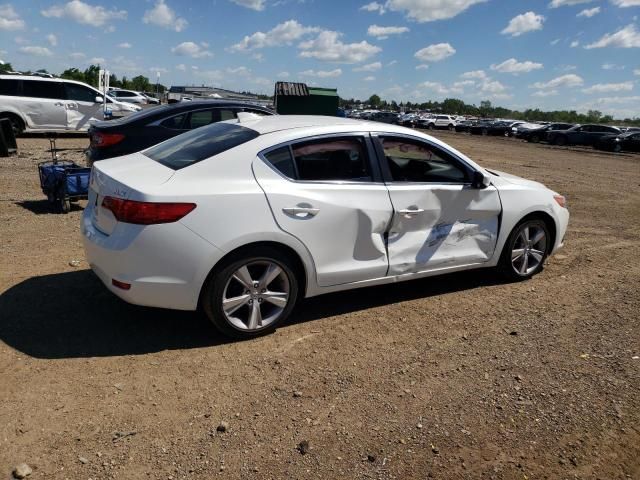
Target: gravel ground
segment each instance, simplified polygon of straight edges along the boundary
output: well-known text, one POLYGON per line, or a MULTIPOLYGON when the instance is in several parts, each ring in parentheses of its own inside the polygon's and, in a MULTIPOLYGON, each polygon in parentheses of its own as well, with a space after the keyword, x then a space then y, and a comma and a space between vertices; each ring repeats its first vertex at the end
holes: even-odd
MULTIPOLYGON (((640 155, 609 155, 589 150, 552 148, 503 138, 488 138, 443 132, 435 134, 488 167, 538 180, 567 196, 572 216, 565 246, 531 282, 504 284, 490 271, 478 271, 329 295, 305 301, 288 324, 272 335, 241 343, 219 338, 201 315, 129 306, 107 292, 88 269, 78 234, 82 203, 67 215, 51 213, 39 188, 35 163, 48 157, 46 138, 19 139, 20 156, 0 159, 0 478, 6 478, 24 461, 33 471, 28 478, 66 479, 299 478, 397 479, 452 478, 515 479, 640 479, 640 155)), ((81 160, 86 138, 59 139, 62 157, 81 160)))

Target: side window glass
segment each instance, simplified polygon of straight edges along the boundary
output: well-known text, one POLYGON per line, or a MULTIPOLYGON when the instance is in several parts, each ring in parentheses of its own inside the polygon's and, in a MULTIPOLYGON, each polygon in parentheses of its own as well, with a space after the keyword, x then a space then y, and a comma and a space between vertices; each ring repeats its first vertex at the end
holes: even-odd
POLYGON ((34 80, 23 80, 23 91, 22 96, 39 98, 58 99, 64 99, 64 93, 62 89, 62 84, 59 82, 50 82, 34 80))
POLYGON ((220 112, 216 109, 214 110, 208 110, 192 112, 187 123, 187 129, 193 129, 198 128, 206 125, 220 121, 220 112))
POLYGON ((400 138, 384 137, 380 139, 393 181, 402 182, 447 183, 464 183, 467 179, 465 171, 454 158, 442 150, 426 143, 400 138))
POLYGON ((167 128, 172 129, 182 129, 182 126, 186 115, 184 114, 180 114, 182 115, 177 115, 169 118, 161 122, 160 125, 167 128))
POLYGON ((265 154, 266 159, 273 167, 284 175, 289 178, 295 179, 296 177, 295 169, 292 157, 288 146, 282 147, 265 154))
POLYGON ((0 95, 17 96, 19 91, 19 80, 9 79, 0 79, 0 95))
POLYGON ((86 102, 95 103, 95 99, 99 94, 88 88, 78 85, 69 83, 65 83, 66 96, 68 100, 81 101, 86 102))
POLYGON ((295 144, 293 153, 299 180, 318 181, 372 181, 364 140, 360 138, 339 137, 295 144))
POLYGON ((219 121, 231 120, 236 118, 236 114, 235 111, 227 109, 220 109, 219 112, 219 117, 220 115, 219 121))

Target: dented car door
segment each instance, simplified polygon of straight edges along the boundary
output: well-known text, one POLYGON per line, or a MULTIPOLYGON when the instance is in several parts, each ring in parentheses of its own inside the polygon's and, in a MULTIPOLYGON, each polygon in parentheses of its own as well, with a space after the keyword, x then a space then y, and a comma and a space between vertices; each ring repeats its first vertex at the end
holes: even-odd
POLYGON ((261 159, 253 163, 254 175, 265 193, 275 220, 279 227, 301 241, 312 256, 319 286, 330 286, 383 277, 387 274, 388 262, 384 239, 392 216, 392 208, 386 186, 372 171, 370 141, 363 135, 332 135, 283 146, 261 153, 261 159))
POLYGON ((426 142, 421 139, 387 135, 377 137, 378 150, 394 211, 393 219, 388 234, 389 276, 483 263, 491 258, 495 250, 501 210, 501 203, 496 187, 475 188, 472 184, 473 171, 455 156, 436 145, 426 142))

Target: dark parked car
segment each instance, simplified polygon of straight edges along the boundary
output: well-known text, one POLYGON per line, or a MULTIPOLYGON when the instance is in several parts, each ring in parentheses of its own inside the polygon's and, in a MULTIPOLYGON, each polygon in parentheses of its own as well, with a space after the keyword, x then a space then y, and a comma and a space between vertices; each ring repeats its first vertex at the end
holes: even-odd
POLYGON ((270 115, 274 113, 265 107, 238 102, 209 100, 203 101, 182 102, 145 110, 120 120, 95 122, 89 129, 90 145, 87 155, 89 162, 101 160, 137 152, 187 131, 212 123, 236 118, 238 112, 249 112, 261 115, 270 115))
POLYGON ((515 137, 520 138, 529 142, 536 143, 547 140, 547 133, 552 130, 567 130, 573 127, 575 124, 561 123, 555 123, 546 125, 533 129, 519 129, 515 137))
POLYGON ((384 123, 393 124, 397 123, 398 119, 398 114, 393 112, 377 112, 372 115, 371 120, 384 123))
POLYGON ((509 136, 513 122, 505 121, 483 121, 485 122, 480 122, 475 125, 471 126, 469 130, 471 134, 480 135, 503 136, 509 136))
POLYGON ((473 125, 477 123, 477 120, 462 120, 464 121, 457 122, 455 127, 455 131, 458 132, 466 132, 468 133, 470 129, 473 125))
POLYGON ((631 151, 640 152, 640 131, 631 131, 617 135, 606 135, 598 139, 594 145, 595 148, 602 150, 617 152, 626 151, 631 151))
POLYGON ((547 139, 549 143, 560 146, 569 145, 584 145, 593 146, 602 137, 606 135, 618 135, 622 132, 618 128, 604 125, 587 124, 589 125, 578 125, 566 130, 550 130, 547 134, 547 139))

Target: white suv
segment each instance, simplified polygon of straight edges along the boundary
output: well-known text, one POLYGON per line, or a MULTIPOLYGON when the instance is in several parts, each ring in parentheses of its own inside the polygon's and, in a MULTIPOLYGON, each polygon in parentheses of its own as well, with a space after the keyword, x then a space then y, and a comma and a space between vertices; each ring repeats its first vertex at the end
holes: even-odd
POLYGON ((129 90, 117 89, 113 89, 108 92, 108 95, 114 98, 119 101, 124 102, 138 104, 145 104, 149 103, 146 96, 138 92, 129 90))
POLYGON ((445 115, 435 115, 429 119, 426 126, 430 129, 439 128, 447 128, 452 131, 456 125, 456 120, 453 116, 445 115))
MULTIPOLYGON (((84 83, 71 80, 24 75, 0 75, 0 118, 9 118, 17 135, 23 132, 52 132, 87 131, 91 121, 104 120, 102 92, 84 83)), ((140 106, 124 103, 107 97, 107 108, 111 111, 113 116, 124 116, 141 110, 140 106)))

